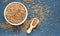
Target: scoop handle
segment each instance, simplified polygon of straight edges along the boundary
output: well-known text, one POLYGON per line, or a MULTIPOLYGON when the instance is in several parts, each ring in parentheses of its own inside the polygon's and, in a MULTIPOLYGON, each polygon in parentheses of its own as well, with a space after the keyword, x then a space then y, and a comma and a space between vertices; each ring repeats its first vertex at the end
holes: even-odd
POLYGON ((31 26, 27 31, 27 33, 31 33, 31 32, 33 28, 31 26))

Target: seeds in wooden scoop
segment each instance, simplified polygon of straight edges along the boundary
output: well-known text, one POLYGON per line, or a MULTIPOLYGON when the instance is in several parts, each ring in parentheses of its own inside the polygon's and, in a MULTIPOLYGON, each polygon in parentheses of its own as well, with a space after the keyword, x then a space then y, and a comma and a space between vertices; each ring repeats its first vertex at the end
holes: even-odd
POLYGON ((32 25, 35 26, 33 25, 38 25, 39 21, 39 19, 37 18, 32 18, 34 19, 32 25))

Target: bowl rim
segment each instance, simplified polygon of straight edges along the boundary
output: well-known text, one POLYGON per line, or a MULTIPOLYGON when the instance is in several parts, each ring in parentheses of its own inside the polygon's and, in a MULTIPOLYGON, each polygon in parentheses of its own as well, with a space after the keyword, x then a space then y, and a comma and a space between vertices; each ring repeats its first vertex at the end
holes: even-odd
POLYGON ((27 9, 24 4, 23 4, 19 2, 12 2, 10 3, 5 7, 4 12, 4 17, 6 21, 12 25, 20 25, 25 22, 26 18, 27 20, 28 13, 27 9), (8 20, 5 15, 6 10, 8 6, 12 4, 12 3, 16 3, 20 4, 24 7, 26 11, 26 15, 24 20, 22 22, 15 24, 12 23, 8 21, 8 20))

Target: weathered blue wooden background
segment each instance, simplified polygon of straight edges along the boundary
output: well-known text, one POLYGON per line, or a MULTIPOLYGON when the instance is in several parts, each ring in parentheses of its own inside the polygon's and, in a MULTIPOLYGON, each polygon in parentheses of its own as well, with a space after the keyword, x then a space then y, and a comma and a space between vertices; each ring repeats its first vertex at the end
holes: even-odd
MULTIPOLYGON (((60 0, 43 0, 45 3, 47 5, 51 8, 49 9, 53 11, 51 15, 53 16, 50 16, 46 17, 46 21, 43 22, 39 28, 38 27, 36 32, 32 32, 32 33, 28 35, 25 33, 21 32, 15 35, 18 36, 60 36, 60 0), (54 19, 49 19, 52 17, 54 19), (50 25, 47 23, 51 23, 51 25, 50 25)), ((27 3, 23 3, 23 0, 10 0, 6 1, 0 0, 0 23, 4 22, 5 21, 3 13, 4 13, 4 9, 8 3, 15 1, 21 2, 21 3, 25 4, 27 3)), ((7 32, 6 33, 4 29, 0 29, 0 36, 14 36, 14 32, 10 32, 10 31, 7 32)), ((32 17, 30 18, 27 19, 31 19, 33 17, 32 15, 32 11, 31 13, 30 11, 28 16, 32 16, 32 17)), ((36 1, 35 4, 39 3, 37 1, 39 0, 34 0, 36 1)), ((40 16, 38 16, 36 17, 40 18, 40 16)), ((35 17, 37 15, 36 13, 35 17)), ((31 2, 30 4, 32 4, 31 2)), ((29 5, 25 5, 27 6, 29 5)), ((28 8, 29 7, 27 7, 27 8, 28 8)), ((31 9, 31 8, 30 7, 30 9, 31 9)), ((39 13, 38 12, 38 14, 39 14, 39 13)))

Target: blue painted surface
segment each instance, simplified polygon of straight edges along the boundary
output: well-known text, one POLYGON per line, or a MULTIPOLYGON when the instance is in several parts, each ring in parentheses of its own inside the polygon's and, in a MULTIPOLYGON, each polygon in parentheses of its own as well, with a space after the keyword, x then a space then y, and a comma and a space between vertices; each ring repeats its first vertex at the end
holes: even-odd
MULTIPOLYGON (((38 27, 36 32, 33 32, 31 34, 27 35, 26 33, 23 33, 21 32, 16 35, 16 36, 60 36, 60 0, 43 0, 45 2, 45 4, 47 4, 50 7, 51 7, 50 10, 52 10, 53 11, 52 14, 51 14, 52 16, 48 16, 48 17, 47 16, 45 21, 41 25, 39 28, 38 27), (52 23, 50 25, 48 23, 52 23), (52 17, 53 19, 50 19, 52 17)), ((3 0, 0 0, 0 23, 4 22, 5 21, 3 13, 4 13, 4 9, 8 3, 13 2, 13 1, 17 1, 23 3, 28 8, 26 3, 23 3, 23 0, 9 0, 7 2, 3 2, 3 0)), ((0 29, 0 36, 14 36, 14 33, 9 31, 8 32, 5 32, 5 30, 4 29, 0 29)), ((28 18, 29 19, 33 18, 33 15, 35 15, 34 17, 37 16, 38 18, 40 18, 40 16, 36 14, 32 14, 32 12, 29 12, 29 15, 28 16, 31 16, 31 18, 28 18)), ((38 2, 37 2, 38 0, 36 0, 34 5, 37 4, 38 2)), ((43 4, 40 4, 41 6, 43 6, 43 4)), ((29 3, 32 4, 32 3, 29 3)), ((32 8, 29 8, 32 9, 32 8)), ((28 10, 30 10, 28 9, 28 10)), ((38 13, 39 14, 39 13, 38 13)))

